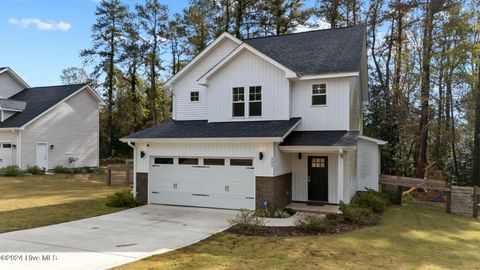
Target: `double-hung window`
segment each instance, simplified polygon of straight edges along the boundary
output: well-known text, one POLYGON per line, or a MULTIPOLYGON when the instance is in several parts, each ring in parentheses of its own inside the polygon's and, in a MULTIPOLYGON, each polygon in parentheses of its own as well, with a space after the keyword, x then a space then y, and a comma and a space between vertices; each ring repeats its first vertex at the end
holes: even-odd
POLYGON ((326 84, 313 84, 312 87, 312 105, 326 105, 327 103, 327 97, 326 88, 326 84))
POLYGON ((261 116, 262 114, 262 103, 261 86, 250 86, 249 89, 249 116, 261 116))
POLYGON ((197 91, 194 91, 190 92, 190 100, 193 102, 198 102, 199 100, 199 92, 197 91))
POLYGON ((232 92, 233 96, 232 105, 232 116, 235 117, 241 117, 245 116, 245 98, 244 87, 234 87, 232 92))

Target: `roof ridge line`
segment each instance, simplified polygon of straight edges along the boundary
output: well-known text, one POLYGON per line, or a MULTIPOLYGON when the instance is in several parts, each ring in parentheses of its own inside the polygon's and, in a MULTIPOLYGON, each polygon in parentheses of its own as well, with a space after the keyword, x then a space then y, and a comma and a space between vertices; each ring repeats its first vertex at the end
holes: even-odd
POLYGON ((262 36, 258 37, 254 37, 250 38, 242 39, 242 43, 244 41, 251 40, 268 38, 279 37, 295 35, 304 34, 315 32, 327 31, 336 30, 340 30, 350 28, 365 28, 365 26, 363 25, 358 25, 354 26, 347 26, 335 28, 329 28, 310 30, 311 31, 295 32, 278 35, 262 36))

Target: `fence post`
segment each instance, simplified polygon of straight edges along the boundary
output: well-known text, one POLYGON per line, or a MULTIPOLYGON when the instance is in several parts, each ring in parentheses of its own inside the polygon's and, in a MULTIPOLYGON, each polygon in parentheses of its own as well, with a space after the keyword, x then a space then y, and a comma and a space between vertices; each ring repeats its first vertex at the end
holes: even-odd
POLYGON ((395 202, 399 205, 402 205, 402 199, 403 187, 399 185, 397 187, 397 202, 395 202))
POLYGON ((480 187, 476 187, 478 186, 474 187, 473 202, 473 218, 478 218, 478 214, 480 199, 480 187))
POLYGON ((451 187, 450 190, 446 191, 446 211, 447 213, 451 213, 451 187))
POLYGON ((107 177, 107 183, 110 187, 111 185, 111 168, 109 167, 107 167, 108 172, 107 177))

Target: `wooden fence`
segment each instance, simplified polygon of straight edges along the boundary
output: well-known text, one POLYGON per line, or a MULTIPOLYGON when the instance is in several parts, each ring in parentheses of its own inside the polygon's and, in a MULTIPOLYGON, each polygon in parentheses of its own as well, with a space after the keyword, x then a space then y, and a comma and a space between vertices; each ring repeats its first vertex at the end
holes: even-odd
POLYGON ((126 162, 122 164, 110 164, 106 165, 107 172, 106 177, 106 181, 108 185, 129 185, 133 184, 133 162, 130 160, 126 160, 126 162))
POLYGON ((472 216, 478 219, 480 204, 480 187, 474 187, 452 186, 444 181, 399 176, 385 175, 380 175, 379 180, 380 184, 396 186, 398 192, 397 203, 401 203, 401 194, 404 187, 412 187, 421 188, 427 190, 434 190, 441 191, 446 193, 446 208, 447 212, 463 215, 472 216))

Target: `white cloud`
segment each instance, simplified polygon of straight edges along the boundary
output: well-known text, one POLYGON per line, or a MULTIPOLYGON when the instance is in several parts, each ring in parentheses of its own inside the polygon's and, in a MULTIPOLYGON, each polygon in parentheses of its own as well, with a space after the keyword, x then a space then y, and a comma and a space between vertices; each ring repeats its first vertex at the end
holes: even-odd
POLYGON ((325 21, 321 19, 315 19, 317 20, 311 19, 309 19, 304 25, 300 24, 296 26, 293 32, 297 33, 299 32, 303 32, 315 30, 326 29, 330 28, 330 24, 325 21))
POLYGON ((47 30, 53 30, 66 31, 70 29, 72 24, 61 21, 57 22, 53 21, 44 21, 40 19, 36 18, 23 18, 19 20, 15 18, 9 18, 8 23, 12 25, 17 25, 21 27, 22 28, 27 28, 31 26, 36 26, 38 30, 44 31, 47 30))

